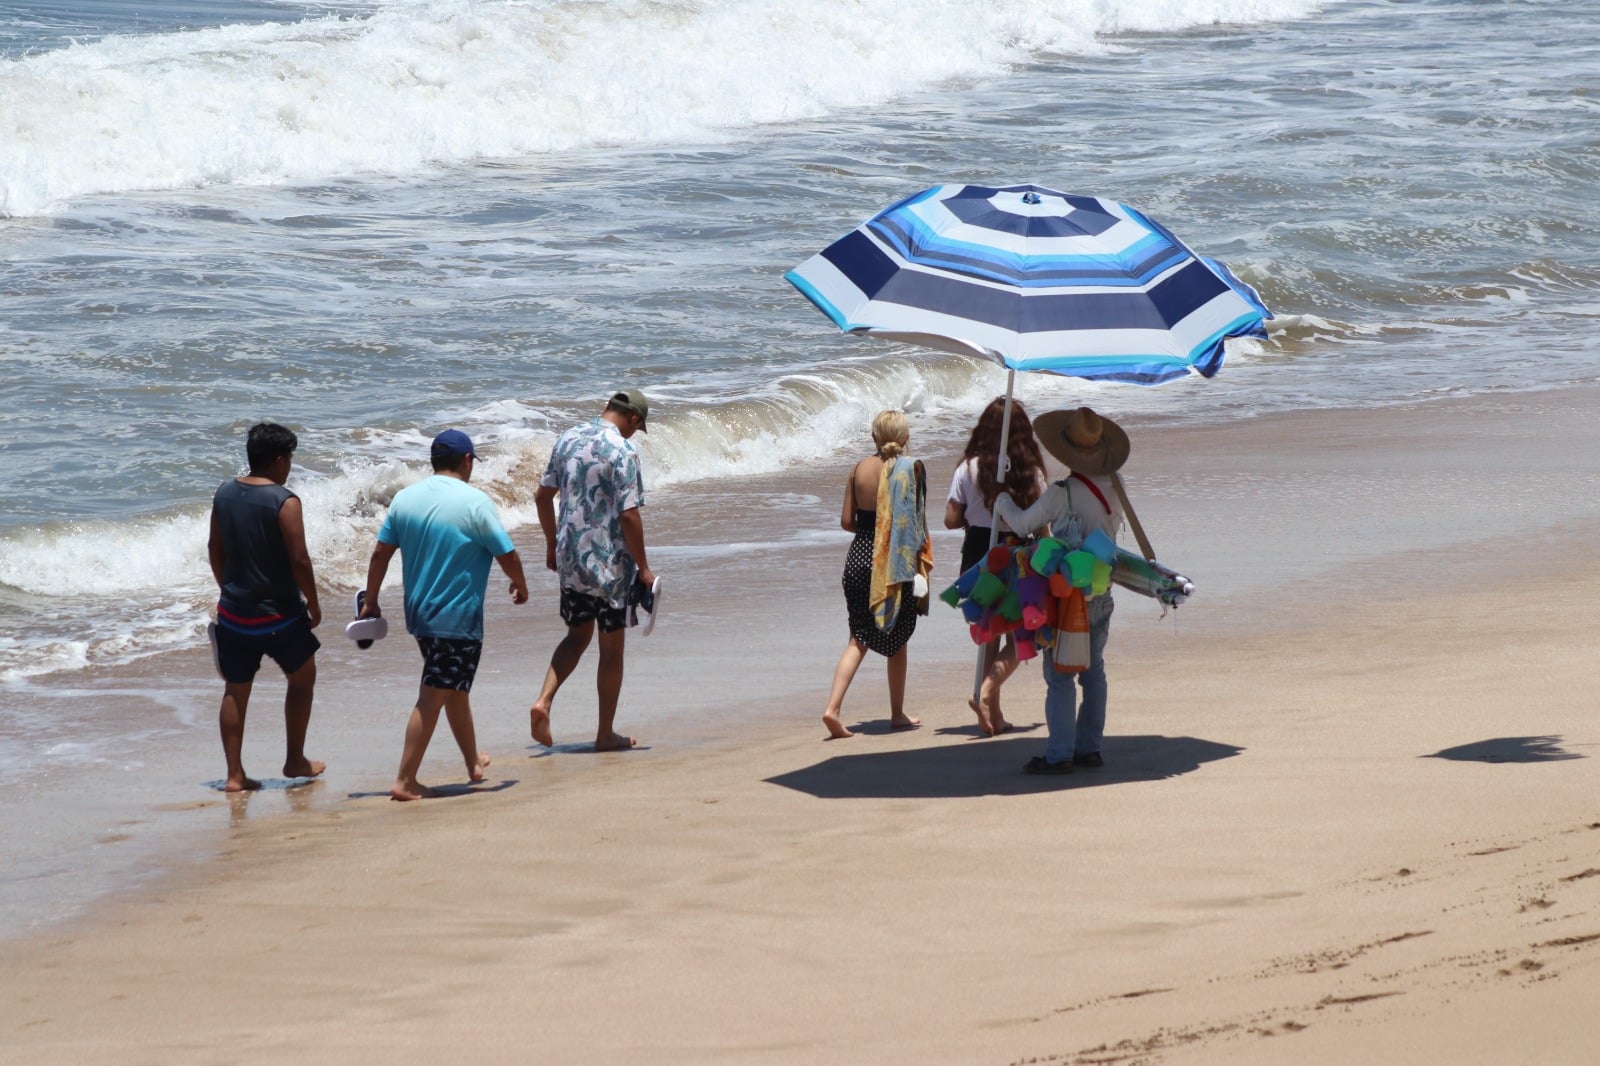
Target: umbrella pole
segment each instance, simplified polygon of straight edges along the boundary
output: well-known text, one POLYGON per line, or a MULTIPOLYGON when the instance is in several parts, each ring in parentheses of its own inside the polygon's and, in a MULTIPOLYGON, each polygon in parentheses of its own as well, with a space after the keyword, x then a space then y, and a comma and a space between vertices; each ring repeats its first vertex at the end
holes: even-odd
MULTIPOLYGON (((1002 486, 1009 469, 1009 429, 1012 412, 1012 404, 1015 376, 1015 370, 1008 370, 1008 375, 999 446, 996 464, 996 484, 1002 486)), ((973 693, 973 701, 981 700, 981 687, 985 672, 986 645, 979 645, 978 650, 973 693)), ((998 520, 992 516, 989 546, 991 550, 998 544, 998 520)))

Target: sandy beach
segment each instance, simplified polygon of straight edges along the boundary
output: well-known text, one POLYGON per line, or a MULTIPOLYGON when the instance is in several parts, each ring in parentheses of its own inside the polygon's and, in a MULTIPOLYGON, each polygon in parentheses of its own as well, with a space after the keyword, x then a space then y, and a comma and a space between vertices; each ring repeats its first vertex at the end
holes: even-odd
MULTIPOLYGON (((709 631, 697 609, 718 591, 750 586, 754 557, 695 570, 689 550, 677 552, 678 613, 659 648, 631 645, 626 707, 648 694, 685 711, 644 737, 646 751, 597 757, 581 750, 593 695, 580 688, 557 707, 557 738, 574 741, 545 753, 519 739, 530 673, 542 665, 555 630, 547 611, 522 619, 498 607, 488 622, 523 653, 496 665, 473 693, 486 743, 496 754, 490 786, 435 802, 399 806, 385 800, 394 747, 332 766, 327 781, 234 805, 206 798, 221 843, 216 856, 100 904, 89 915, 2 946, 0 1062, 368 1062, 458 1056, 491 1063, 1299 1063, 1567 1064, 1594 1062, 1592 1004, 1600 997, 1600 437, 1593 389, 1280 416, 1205 429, 1135 428, 1129 485, 1158 549, 1195 576, 1202 593, 1174 617, 1123 594, 1107 652, 1112 688, 1104 769, 1030 779, 1017 771, 1042 743, 1042 692, 1037 670, 1007 686, 1007 715, 1021 728, 999 739, 978 739, 964 696, 971 650, 953 617, 935 612, 912 643, 914 732, 889 733, 880 664, 868 664, 845 705, 862 736, 825 743, 817 717, 842 634, 837 568, 844 542, 791 549, 765 590, 786 612, 757 612, 735 637, 709 631)), ((327 685, 312 727, 402 701, 410 661, 398 652, 356 681, 327 685)), ((697 543, 694 508, 662 506, 657 569, 674 574, 672 545, 697 543)), ((795 473, 795 490, 829 508, 833 471, 795 473)), ((427 768, 441 783, 454 779, 448 736, 435 739, 427 768)), ((265 752, 275 743, 272 704, 252 726, 265 752)))

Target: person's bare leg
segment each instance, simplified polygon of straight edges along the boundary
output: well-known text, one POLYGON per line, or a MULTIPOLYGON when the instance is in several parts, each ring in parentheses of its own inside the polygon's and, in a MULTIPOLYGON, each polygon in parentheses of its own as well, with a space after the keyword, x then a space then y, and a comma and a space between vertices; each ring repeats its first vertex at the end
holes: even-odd
POLYGON ((906 686, 908 659, 907 646, 902 646, 900 650, 887 660, 887 674, 891 712, 891 729, 907 729, 920 725, 920 719, 907 716, 904 712, 904 701, 906 686))
POLYGON ((989 673, 993 666, 1001 642, 997 639, 984 644, 982 653, 983 671, 978 693, 969 698, 969 707, 977 716, 981 732, 986 736, 995 736, 995 729, 991 719, 987 698, 989 686, 989 673))
POLYGON ((599 712, 595 747, 596 751, 623 750, 637 745, 635 738, 618 734, 614 730, 614 721, 619 701, 623 678, 626 628, 610 632, 602 632, 599 636, 599 662, 597 674, 597 685, 599 712))
POLYGON ((843 701, 850 685, 865 655, 866 647, 851 636, 845 647, 836 666, 828 703, 821 718, 832 739, 841 739, 855 735, 841 722, 840 715, 843 701))
POLYGON ((484 770, 491 763, 488 754, 478 749, 476 744, 475 727, 470 707, 469 693, 461 691, 449 691, 444 700, 444 709, 448 723, 465 762, 470 781, 476 783, 484 780, 484 770))
POLYGON ((246 775, 242 765, 242 743, 246 714, 253 682, 239 683, 225 683, 225 690, 219 712, 219 727, 227 768, 225 792, 237 792, 261 789, 261 782, 246 775))
POLYGON ((391 799, 404 801, 431 798, 437 795, 436 791, 420 784, 416 777, 448 691, 420 685, 418 699, 408 722, 402 756, 396 780, 391 789, 391 799))
POLYGON ((1019 664, 1013 639, 1007 636, 1004 648, 989 667, 980 690, 980 701, 986 709, 993 736, 1009 731, 1013 726, 1004 718, 1000 700, 1000 690, 1005 682, 1015 671, 1019 664))
POLYGON ((554 697, 561 686, 576 668, 591 639, 594 629, 594 622, 568 627, 567 634, 555 649, 538 697, 530 709, 530 733, 535 741, 547 747, 554 745, 550 717, 554 697))
POLYGON ((285 776, 291 778, 317 777, 325 770, 325 764, 321 761, 307 759, 304 748, 312 707, 316 673, 314 656, 288 677, 284 705, 287 740, 286 759, 283 768, 285 776))

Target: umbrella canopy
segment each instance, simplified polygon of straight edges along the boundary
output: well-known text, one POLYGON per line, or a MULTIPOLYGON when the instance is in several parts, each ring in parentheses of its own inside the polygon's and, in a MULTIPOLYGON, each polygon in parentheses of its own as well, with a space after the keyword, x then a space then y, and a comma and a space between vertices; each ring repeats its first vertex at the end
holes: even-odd
POLYGON ((1197 372, 1210 378, 1222 365, 1226 337, 1265 336, 1264 320, 1272 317, 1254 291, 1219 263, 1198 256, 1161 225, 1123 203, 1026 184, 1002 187, 948 184, 927 189, 889 207, 784 276, 844 331, 985 357, 1011 369, 1153 385, 1197 372))

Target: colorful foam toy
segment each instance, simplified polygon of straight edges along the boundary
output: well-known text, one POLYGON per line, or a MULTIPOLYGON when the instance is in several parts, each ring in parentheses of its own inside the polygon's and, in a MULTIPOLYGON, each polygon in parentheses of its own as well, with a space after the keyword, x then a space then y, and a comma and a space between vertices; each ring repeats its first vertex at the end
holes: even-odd
POLYGON ((1087 668, 1089 661, 1088 599, 1105 594, 1113 583, 1158 600, 1165 606, 1179 606, 1193 590, 1193 584, 1180 574, 1131 552, 1117 549, 1112 538, 1096 529, 1076 550, 1060 539, 1045 537, 1025 547, 997 546, 941 593, 940 599, 961 611, 974 643, 982 645, 1009 633, 1014 636, 1019 661, 1049 653, 1058 671, 1077 672, 1087 668))
POLYGON ((980 573, 969 597, 986 608, 992 608, 1006 595, 1007 583, 1002 577, 991 571, 985 570, 980 573))
POLYGON ((1054 538, 1046 537, 1040 539, 1034 546, 1030 559, 1030 565, 1034 573, 1046 577, 1055 573, 1067 550, 1064 543, 1054 538))
POLYGON ((1102 530, 1097 528, 1091 531, 1089 535, 1085 538, 1081 548, 1109 566, 1115 564, 1118 550, 1114 540, 1102 530))
POLYGON ((1060 670, 1080 670, 1087 667, 1087 617, 1084 598, 1099 576, 1102 588, 1109 584, 1110 569, 1093 553, 1072 550, 1061 540, 1047 537, 1024 547, 997 546, 941 593, 941 600, 961 610, 973 642, 981 645, 1007 634, 1013 634, 1019 660, 1026 661, 1049 651, 1060 670))
POLYGON ((1097 560, 1093 555, 1085 551, 1079 550, 1068 553, 1065 560, 1065 567, 1071 586, 1077 589, 1088 589, 1092 583, 1094 565, 1097 560))

